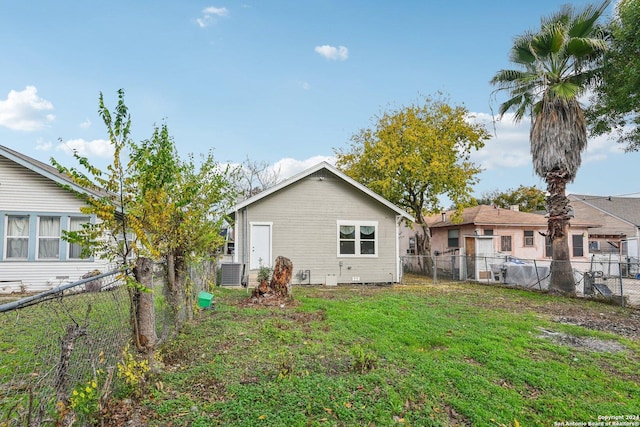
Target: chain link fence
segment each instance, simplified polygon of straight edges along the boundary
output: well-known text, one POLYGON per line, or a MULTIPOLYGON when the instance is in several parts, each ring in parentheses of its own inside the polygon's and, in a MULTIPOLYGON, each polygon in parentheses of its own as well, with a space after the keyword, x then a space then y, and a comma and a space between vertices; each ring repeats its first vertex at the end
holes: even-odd
MULTIPOLYGON (((0 305, 0 427, 17 426, 50 426, 59 425, 60 418, 65 412, 80 411, 93 401, 106 402, 117 381, 117 366, 132 338, 130 287, 126 285, 120 271, 113 271, 108 273, 95 275, 74 283, 65 284, 40 294, 26 297, 0 305)), ((156 264, 153 277, 154 307, 157 334, 161 341, 170 338, 179 315, 183 321, 190 318, 193 311, 188 309, 176 314, 166 303, 166 277, 163 264, 156 264)), ((187 307, 195 306, 198 292, 211 289, 214 276, 212 262, 189 266, 184 300, 187 307)))
MULTIPOLYGON (((409 284, 417 278, 432 280, 434 284, 443 281, 474 281, 484 283, 505 285, 529 289, 548 290, 551 273, 551 260, 520 259, 509 256, 473 256, 449 254, 437 256, 402 256, 403 284, 409 284)), ((615 254, 605 254, 583 261, 571 261, 571 268, 573 272, 577 295, 589 298, 603 298, 619 304, 640 307, 640 262, 636 259, 621 257, 615 254)))

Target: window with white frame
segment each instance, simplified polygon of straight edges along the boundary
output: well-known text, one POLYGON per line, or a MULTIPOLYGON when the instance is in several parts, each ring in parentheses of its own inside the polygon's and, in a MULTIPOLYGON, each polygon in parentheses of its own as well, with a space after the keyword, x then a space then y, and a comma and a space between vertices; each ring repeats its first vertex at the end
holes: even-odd
POLYGON ((25 215, 7 215, 6 232, 6 259, 28 259, 29 235, 29 216, 25 215))
POLYGON ((37 259, 60 259, 60 242, 61 236, 60 217, 48 216, 39 216, 38 218, 37 259))
MULTIPOLYGON (((77 232, 82 230, 84 224, 88 224, 90 221, 89 217, 69 217, 69 226, 68 231, 73 232, 77 232)), ((88 257, 82 254, 82 246, 78 243, 68 243, 68 259, 85 259, 88 257)))
POLYGON ((338 256, 354 256, 373 257, 377 256, 377 249, 378 243, 377 234, 378 223, 374 221, 338 221, 338 256))
POLYGON ((524 245, 525 247, 529 247, 534 246, 534 231, 532 230, 524 230, 524 245))

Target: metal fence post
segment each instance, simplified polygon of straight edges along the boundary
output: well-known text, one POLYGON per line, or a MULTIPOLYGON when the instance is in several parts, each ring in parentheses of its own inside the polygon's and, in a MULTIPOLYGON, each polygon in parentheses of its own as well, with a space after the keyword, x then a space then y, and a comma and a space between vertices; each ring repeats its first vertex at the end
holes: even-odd
POLYGON ((624 307, 625 305, 625 301, 623 289, 622 270, 622 263, 619 263, 619 267, 618 276, 620 288, 621 302, 621 306, 624 307))
POLYGON ((433 264, 432 262, 433 268, 433 281, 434 285, 437 284, 438 279, 437 276, 437 257, 432 257, 433 264))

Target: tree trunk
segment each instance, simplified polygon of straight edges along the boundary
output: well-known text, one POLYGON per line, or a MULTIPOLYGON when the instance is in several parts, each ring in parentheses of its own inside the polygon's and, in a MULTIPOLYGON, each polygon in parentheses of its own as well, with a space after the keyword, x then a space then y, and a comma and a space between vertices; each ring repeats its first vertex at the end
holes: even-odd
POLYGON ((186 264, 182 255, 178 253, 171 253, 167 255, 167 286, 165 289, 165 296, 172 312, 175 328, 178 329, 187 317, 187 307, 185 303, 184 286, 186 264))
POLYGON ((547 190, 549 195, 547 198, 547 208, 549 216, 548 221, 548 237, 551 241, 552 247, 552 255, 551 272, 549 290, 552 292, 557 292, 571 295, 575 295, 575 282, 570 257, 568 234, 570 215, 570 210, 569 201, 566 195, 566 185, 568 181, 569 174, 564 170, 554 170, 546 174, 547 190))
POLYGON ((419 262, 422 262, 421 268, 425 274, 429 275, 432 273, 433 261, 431 254, 431 237, 430 230, 423 216, 421 215, 415 219, 417 219, 416 225, 421 228, 421 233, 417 231, 415 235, 416 239, 416 251, 419 256, 419 262))
POLYGON ((157 339, 155 323, 154 298, 152 276, 153 271, 152 266, 152 262, 149 258, 139 257, 136 262, 134 273, 138 286, 134 291, 133 306, 134 340, 137 350, 144 353, 153 353, 157 339))
POLYGON ((276 295, 284 297, 289 296, 289 286, 292 276, 293 264, 289 258, 278 256, 275 265, 272 275, 270 286, 276 295))

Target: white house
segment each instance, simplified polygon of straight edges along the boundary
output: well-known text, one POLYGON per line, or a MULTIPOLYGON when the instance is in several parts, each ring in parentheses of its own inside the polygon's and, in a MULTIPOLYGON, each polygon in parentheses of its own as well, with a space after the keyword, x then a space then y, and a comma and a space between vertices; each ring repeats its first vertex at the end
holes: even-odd
POLYGON ((94 258, 82 258, 80 247, 74 244, 70 244, 62 239, 62 230, 72 231, 80 229, 81 224, 95 221, 95 218, 81 213, 80 209, 83 204, 71 191, 64 189, 59 185, 67 185, 77 191, 86 192, 54 168, 6 147, 0 145, 0 293, 25 292, 38 292, 50 289, 61 284, 78 280, 88 272, 96 270, 107 272, 109 267, 108 261, 94 258))

